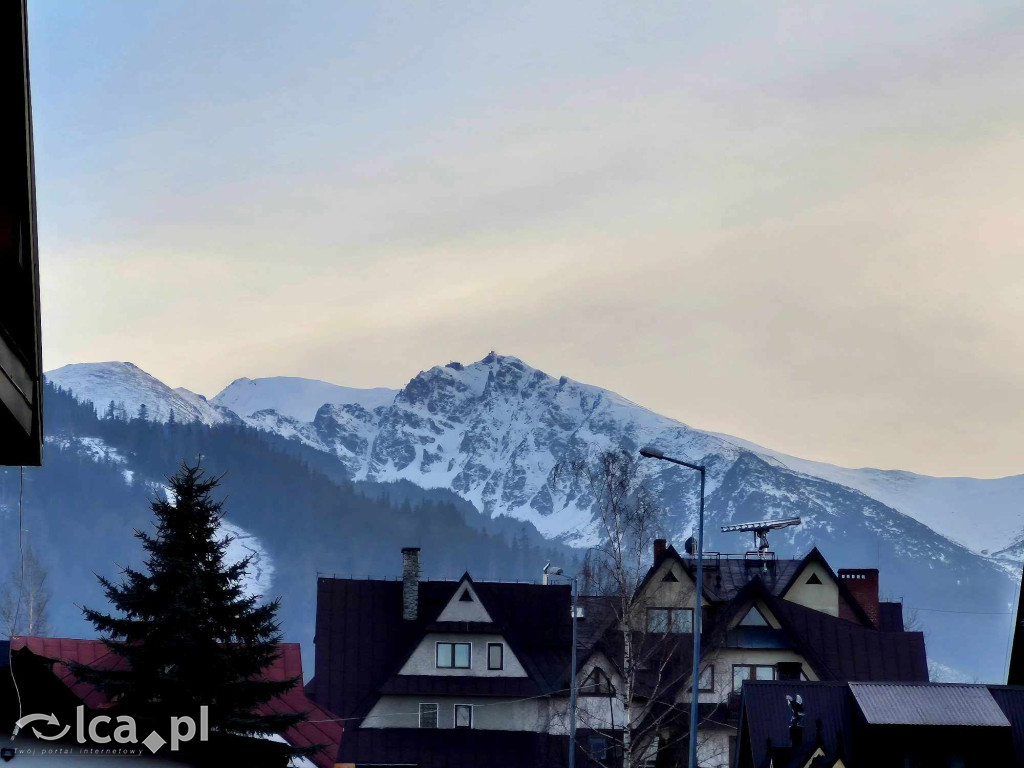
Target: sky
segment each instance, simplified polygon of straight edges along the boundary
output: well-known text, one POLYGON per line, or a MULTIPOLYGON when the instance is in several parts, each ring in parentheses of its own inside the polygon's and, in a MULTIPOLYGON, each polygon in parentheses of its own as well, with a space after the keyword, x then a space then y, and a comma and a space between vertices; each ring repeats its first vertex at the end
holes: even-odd
POLYGON ((212 396, 237 377, 304 376, 356 387, 401 386, 419 371, 454 360, 469 364, 495 349, 551 373, 598 385, 696 427, 732 434, 793 455, 844 465, 907 469, 928 474, 991 477, 1024 473, 1024 7, 1018 1, 640 2, 206 2, 29 0, 45 367, 113 359, 133 362, 167 383, 212 396))

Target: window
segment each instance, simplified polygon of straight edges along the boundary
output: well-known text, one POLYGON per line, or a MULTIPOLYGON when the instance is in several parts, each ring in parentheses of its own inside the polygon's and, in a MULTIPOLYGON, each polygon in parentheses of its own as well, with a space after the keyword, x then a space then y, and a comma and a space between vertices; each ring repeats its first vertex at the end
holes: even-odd
POLYGON ((419 706, 419 727, 435 729, 438 727, 438 704, 434 703, 421 703, 419 706))
POLYGON ((820 579, 816 573, 812 573, 805 583, 808 585, 823 585, 820 579))
POLYGON ((742 682, 746 680, 775 680, 775 667, 767 665, 733 665, 733 688, 735 692, 739 692, 742 686, 742 682))
POLYGON ((464 590, 459 599, 459 601, 464 602, 474 602, 473 598, 468 589, 464 590))
POLYGON ((580 695, 588 695, 609 696, 615 692, 610 679, 606 673, 599 667, 595 667, 582 685, 579 691, 580 695))
POLYGON ((751 606, 745 616, 738 624, 738 626, 753 627, 769 627, 770 625, 768 621, 756 606, 751 606))
POLYGON ((607 741, 606 737, 597 735, 590 735, 588 738, 588 753, 591 758, 598 761, 603 761, 607 759, 607 741))
POLYGON ((487 666, 488 670, 499 670, 503 669, 503 643, 487 643, 487 666))
POLYGON ((662 608, 648 608, 647 613, 647 631, 653 633, 674 633, 679 634, 692 632, 692 621, 693 613, 692 609, 662 608))
POLYGON ((436 645, 436 666, 439 668, 448 668, 467 669, 471 668, 471 643, 452 643, 438 642, 436 645))
MULTIPOLYGON (((714 665, 709 665, 701 670, 699 685, 699 692, 714 692, 714 665)), ((692 688, 688 686, 687 691, 692 691, 692 688)))
POLYGON ((472 705, 464 704, 456 704, 454 708, 454 715, 455 713, 454 724, 454 728, 472 728, 473 722, 473 710, 472 705))

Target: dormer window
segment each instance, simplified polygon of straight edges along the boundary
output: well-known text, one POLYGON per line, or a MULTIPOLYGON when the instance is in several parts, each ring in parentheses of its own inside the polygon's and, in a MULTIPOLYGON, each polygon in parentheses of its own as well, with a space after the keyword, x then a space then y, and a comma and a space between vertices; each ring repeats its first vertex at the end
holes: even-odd
POLYGON ((438 642, 436 645, 436 668, 471 669, 471 643, 460 643, 438 642))
POLYGON ((610 696, 615 692, 610 679, 606 673, 599 667, 595 667, 592 671, 578 692, 582 695, 610 696))
POLYGON ((487 666, 488 670, 503 670, 503 651, 504 647, 503 643, 487 643, 487 666))
POLYGON ((693 609, 665 608, 647 608, 647 632, 657 634, 676 634, 691 633, 693 629, 693 609))

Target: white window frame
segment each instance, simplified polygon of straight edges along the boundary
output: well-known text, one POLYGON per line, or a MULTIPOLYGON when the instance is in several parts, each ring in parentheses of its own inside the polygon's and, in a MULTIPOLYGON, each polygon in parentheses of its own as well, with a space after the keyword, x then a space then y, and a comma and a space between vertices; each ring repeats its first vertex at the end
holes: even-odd
POLYGON ((487 657, 486 661, 487 665, 487 670, 492 671, 497 671, 504 670, 504 652, 505 644, 502 642, 487 642, 487 657), (498 647, 500 650, 499 666, 495 667, 491 666, 491 647, 498 647))
POLYGON ((418 706, 418 728, 423 729, 439 729, 440 725, 439 718, 439 704, 432 702, 421 702, 418 706), (424 707, 430 707, 434 707, 434 718, 435 724, 433 728, 425 727, 423 723, 424 707))
POLYGON ((434 656, 435 664, 435 669, 473 669, 473 643, 470 641, 435 641, 435 652, 434 656), (469 647, 469 663, 467 667, 456 666, 455 661, 456 657, 454 647, 457 645, 465 645, 469 647), (438 663, 438 647, 443 644, 452 646, 451 660, 452 664, 449 666, 443 666, 438 663))
POLYGON ((453 729, 465 729, 472 730, 474 727, 474 707, 472 704, 456 703, 453 709, 453 729), (469 726, 458 726, 458 710, 461 706, 469 709, 469 726))

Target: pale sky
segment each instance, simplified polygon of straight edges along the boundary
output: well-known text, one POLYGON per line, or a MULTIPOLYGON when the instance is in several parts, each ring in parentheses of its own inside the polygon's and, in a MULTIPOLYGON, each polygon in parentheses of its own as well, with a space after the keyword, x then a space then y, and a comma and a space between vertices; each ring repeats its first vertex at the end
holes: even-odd
POLYGON ((553 374, 599 385, 696 427, 730 433, 791 454, 841 464, 987 477, 1024 473, 1024 7, 1018 2, 618 2, 198 2, 29 0, 46 368, 84 361, 130 360, 167 383, 211 396, 235 378, 293 374, 353 386, 401 386, 420 370, 453 360, 472 362, 497 349, 553 374))

